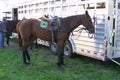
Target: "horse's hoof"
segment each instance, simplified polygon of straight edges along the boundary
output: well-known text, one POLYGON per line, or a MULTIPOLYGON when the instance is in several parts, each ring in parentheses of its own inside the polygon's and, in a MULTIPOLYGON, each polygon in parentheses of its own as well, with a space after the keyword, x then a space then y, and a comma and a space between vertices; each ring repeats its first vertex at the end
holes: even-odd
POLYGON ((21 50, 23 48, 19 47, 18 50, 21 50))
POLYGON ((65 69, 61 66, 57 66, 57 67, 59 71, 63 71, 65 69))
POLYGON ((63 63, 60 64, 63 66, 65 66, 65 64, 63 63))
POLYGON ((27 62, 28 65, 30 65, 30 62, 27 62))
POLYGON ((25 62, 24 64, 27 66, 31 65, 30 64, 30 62, 25 62))
POLYGON ((64 69, 62 65, 62 64, 57 63, 58 70, 63 71, 64 69))
POLYGON ((26 66, 29 66, 31 64, 26 64, 26 66))
POLYGON ((7 47, 9 47, 8 43, 6 46, 7 47))

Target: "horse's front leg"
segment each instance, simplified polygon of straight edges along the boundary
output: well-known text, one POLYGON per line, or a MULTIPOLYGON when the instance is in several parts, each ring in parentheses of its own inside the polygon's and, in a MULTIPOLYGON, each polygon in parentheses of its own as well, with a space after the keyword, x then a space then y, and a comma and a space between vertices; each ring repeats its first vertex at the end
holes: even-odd
POLYGON ((61 41, 57 43, 57 49, 58 57, 57 66, 60 68, 62 68, 62 66, 64 63, 63 56, 64 58, 64 41, 61 41))

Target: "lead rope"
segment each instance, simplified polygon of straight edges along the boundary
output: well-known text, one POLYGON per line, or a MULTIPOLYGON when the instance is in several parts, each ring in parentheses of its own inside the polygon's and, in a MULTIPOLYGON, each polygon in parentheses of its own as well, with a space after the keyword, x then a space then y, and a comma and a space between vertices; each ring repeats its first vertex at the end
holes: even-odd
MULTIPOLYGON (((80 33, 78 37, 80 37, 83 30, 84 30, 88 33, 88 37, 91 38, 95 37, 94 36, 94 34, 91 35, 87 30, 86 28, 81 28, 77 30, 74 32, 79 32, 80 33)), ((72 34, 73 36, 73 33, 72 34)))
POLYGON ((52 42, 54 42, 54 35, 53 31, 51 31, 52 35, 52 42))
MULTIPOLYGON (((79 38, 83 30, 85 30, 85 28, 81 28, 73 32, 79 32, 80 34, 78 36, 79 38)), ((73 33, 72 34, 73 36, 73 33)))

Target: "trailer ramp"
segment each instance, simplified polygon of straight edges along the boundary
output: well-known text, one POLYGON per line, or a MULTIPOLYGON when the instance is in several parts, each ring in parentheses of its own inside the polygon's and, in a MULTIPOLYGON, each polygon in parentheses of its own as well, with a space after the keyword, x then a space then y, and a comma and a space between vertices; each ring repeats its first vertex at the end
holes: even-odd
POLYGON ((109 58, 109 59, 120 66, 120 57, 119 58, 115 58, 113 59, 114 58, 109 58))

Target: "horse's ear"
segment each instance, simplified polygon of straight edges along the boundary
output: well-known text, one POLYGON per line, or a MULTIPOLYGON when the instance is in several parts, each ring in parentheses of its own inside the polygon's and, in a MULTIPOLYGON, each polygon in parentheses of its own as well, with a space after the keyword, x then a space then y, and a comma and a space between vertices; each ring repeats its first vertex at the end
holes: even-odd
POLYGON ((85 14, 88 15, 88 11, 86 9, 85 14))

